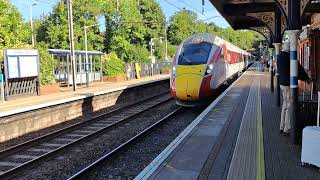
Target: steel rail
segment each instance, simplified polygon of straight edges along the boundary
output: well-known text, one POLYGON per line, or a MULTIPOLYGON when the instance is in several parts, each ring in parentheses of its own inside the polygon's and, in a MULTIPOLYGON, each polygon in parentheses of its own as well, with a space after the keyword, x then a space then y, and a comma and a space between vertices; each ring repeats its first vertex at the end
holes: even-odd
POLYGON ((152 130, 156 127, 164 122, 174 115, 175 115, 182 109, 184 108, 180 107, 179 107, 166 116, 150 126, 141 132, 130 139, 111 151, 100 158, 91 164, 75 174, 69 178, 67 179, 69 180, 82 179, 86 179, 86 177, 87 175, 89 179, 90 173, 90 172, 100 167, 106 161, 110 159, 133 144, 139 139, 143 137, 152 130))
MULTIPOLYGON (((30 168, 38 162, 45 159, 49 159, 55 154, 64 150, 72 145, 83 141, 107 130, 115 127, 143 113, 153 108, 173 99, 170 97, 162 101, 133 114, 105 126, 100 129, 73 141, 46 153, 39 156, 18 166, 12 168, 0 174, 0 179, 4 178, 4 179, 13 177, 17 175, 21 170, 26 168, 30 168)), ((0 154, 0 158, 10 157, 18 152, 22 151, 49 140, 53 140, 59 136, 80 128, 85 127, 85 125, 96 122, 102 118, 110 117, 114 113, 116 113, 129 108, 146 103, 153 99, 159 98, 168 93, 162 93, 162 94, 154 96, 138 102, 134 104, 102 114, 92 118, 89 120, 82 122, 76 124, 60 130, 54 132, 35 139, 31 140, 27 142, 2 151, 3 155, 0 154)))
POLYGON ((3 158, 10 155, 25 149, 29 147, 34 145, 36 143, 40 143, 49 139, 51 139, 73 130, 77 128, 81 127, 87 124, 92 123, 99 120, 99 118, 105 118, 110 116, 113 114, 131 107, 139 105, 150 100, 167 94, 169 92, 166 92, 161 94, 153 96, 135 103, 133 104, 127 105, 118 109, 115 109, 99 115, 91 117, 90 119, 74 124, 58 130, 52 132, 44 135, 16 145, 6 149, 0 151, 0 158, 3 158))

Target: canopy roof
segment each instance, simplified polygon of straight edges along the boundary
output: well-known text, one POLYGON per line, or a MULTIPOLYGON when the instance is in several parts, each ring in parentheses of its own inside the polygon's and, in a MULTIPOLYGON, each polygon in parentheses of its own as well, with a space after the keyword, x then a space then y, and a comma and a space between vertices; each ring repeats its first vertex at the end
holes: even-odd
MULTIPOLYGON (((281 30, 281 36, 287 27, 288 7, 288 0, 209 0, 227 21, 231 25, 233 29, 252 29, 257 31, 266 36, 267 31, 268 36, 272 38, 280 38, 275 33, 281 30), (259 32, 263 29, 263 33, 259 32)), ((301 19, 301 25, 305 25, 310 24, 311 16, 313 13, 320 12, 320 1, 316 0, 300 0, 300 16, 298 15, 301 19)))
MULTIPOLYGON (((48 49, 48 52, 52 54, 70 54, 70 50, 56 49, 48 49)), ((87 54, 90 55, 102 55, 105 53, 98 51, 87 51, 87 54)), ((85 55, 86 53, 86 51, 82 51, 76 50, 75 53, 77 55, 85 55)))

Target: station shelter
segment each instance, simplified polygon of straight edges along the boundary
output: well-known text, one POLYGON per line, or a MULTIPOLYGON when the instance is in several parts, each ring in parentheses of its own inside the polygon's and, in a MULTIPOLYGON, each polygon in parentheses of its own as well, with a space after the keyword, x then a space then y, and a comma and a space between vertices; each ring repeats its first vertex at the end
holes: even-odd
MULTIPOLYGON (((102 58, 103 52, 95 51, 75 51, 76 71, 76 84, 82 85, 87 83, 87 74, 88 76, 89 83, 95 81, 103 81, 102 62, 102 58), (86 54, 89 57, 86 61, 86 54)), ((70 50, 54 49, 48 49, 48 52, 53 55, 51 56, 57 60, 58 64, 54 70, 56 81, 60 83, 61 86, 68 86, 72 85, 72 65, 70 57, 70 50)))

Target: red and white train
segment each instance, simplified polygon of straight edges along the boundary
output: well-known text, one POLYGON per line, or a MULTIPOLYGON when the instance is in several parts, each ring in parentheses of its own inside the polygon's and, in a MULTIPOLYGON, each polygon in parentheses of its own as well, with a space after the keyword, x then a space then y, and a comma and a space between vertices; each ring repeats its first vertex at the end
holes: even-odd
POLYGON ((198 104, 196 102, 207 99, 214 96, 217 91, 217 89, 229 79, 241 73, 253 62, 254 58, 251 54, 224 40, 216 36, 209 34, 195 34, 184 41, 180 44, 174 57, 171 77, 170 82, 170 88, 172 96, 176 98, 177 104, 187 106, 198 104))

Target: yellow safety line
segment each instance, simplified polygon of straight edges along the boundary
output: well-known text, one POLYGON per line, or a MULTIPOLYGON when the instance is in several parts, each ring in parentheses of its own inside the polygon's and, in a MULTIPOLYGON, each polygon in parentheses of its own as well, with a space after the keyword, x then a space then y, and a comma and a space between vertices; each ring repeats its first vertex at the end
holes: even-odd
POLYGON ((265 180, 265 169, 264 150, 263 135, 262 120, 261 99, 260 84, 260 80, 259 83, 258 90, 258 94, 257 115, 257 146, 256 161, 257 171, 256 176, 256 180, 265 180))

